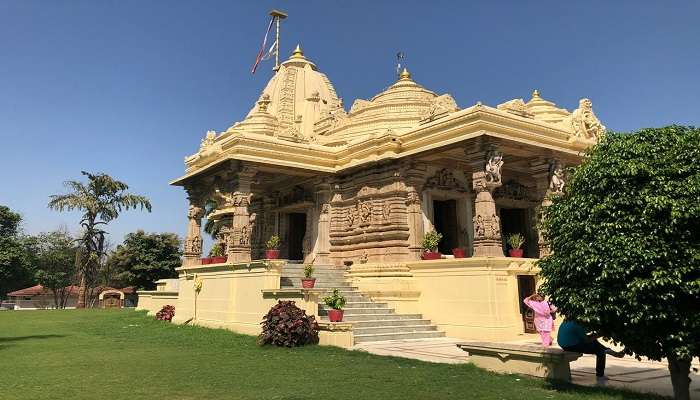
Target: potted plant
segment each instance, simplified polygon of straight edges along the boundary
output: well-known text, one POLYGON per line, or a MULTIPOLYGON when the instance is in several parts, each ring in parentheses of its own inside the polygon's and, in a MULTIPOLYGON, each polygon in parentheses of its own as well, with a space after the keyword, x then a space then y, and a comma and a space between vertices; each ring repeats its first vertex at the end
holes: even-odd
POLYGON ((280 238, 276 235, 272 235, 266 243, 266 248, 265 259, 278 259, 280 254, 279 245, 280 247, 280 238))
POLYGON ((466 257, 466 253, 464 249, 462 248, 454 248, 452 251, 454 258, 464 258, 466 257))
POLYGON ((440 259, 442 255, 437 251, 438 245, 443 236, 442 234, 435 231, 428 231, 424 236, 422 241, 422 245, 425 250, 422 256, 424 260, 431 260, 440 259))
POLYGON ((512 234, 508 237, 507 242, 510 245, 509 254, 510 257, 523 257, 523 249, 521 248, 525 241, 524 236, 519 233, 515 233, 517 234, 512 234))
POLYGON ((340 294, 338 289, 335 288, 330 296, 328 296, 323 299, 325 304, 330 308, 328 311, 328 317, 330 322, 341 322, 343 317, 343 308, 346 302, 346 298, 340 294))
POLYGON ((313 288, 315 284, 316 278, 313 278, 312 275, 314 271, 314 267, 310 264, 306 264, 304 268, 304 278, 301 279, 303 289, 304 288, 309 289, 313 288))
POLYGON ((227 257, 224 253, 224 251, 223 247, 220 243, 216 243, 211 249, 209 254, 210 258, 210 264, 224 263, 227 261, 227 257))

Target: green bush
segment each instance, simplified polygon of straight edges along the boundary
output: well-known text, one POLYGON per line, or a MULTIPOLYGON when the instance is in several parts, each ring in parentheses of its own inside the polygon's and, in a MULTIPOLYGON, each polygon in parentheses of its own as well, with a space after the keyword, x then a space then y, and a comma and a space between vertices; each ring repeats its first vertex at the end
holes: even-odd
POLYGON ((269 250, 275 250, 279 248, 280 244, 280 240, 279 236, 275 235, 272 235, 268 241, 266 243, 266 248, 269 250))

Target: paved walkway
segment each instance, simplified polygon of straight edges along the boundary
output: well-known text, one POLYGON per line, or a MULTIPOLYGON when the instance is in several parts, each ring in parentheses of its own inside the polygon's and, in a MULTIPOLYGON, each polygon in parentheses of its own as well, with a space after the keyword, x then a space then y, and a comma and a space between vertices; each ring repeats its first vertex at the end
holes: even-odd
MULTIPOLYGON (((607 357, 606 375, 610 379, 602 385, 642 392, 651 392, 667 396, 672 396, 672 388, 669 373, 666 364, 647 360, 639 361, 631 357, 619 358, 607 357)), ((357 345, 352 349, 365 351, 375 354, 418 359, 424 361, 442 363, 467 363, 469 358, 467 353, 456 347, 456 343, 463 342, 464 340, 449 338, 436 338, 432 339, 419 339, 361 343, 357 345)), ((572 380, 575 384, 591 386, 601 385, 597 381, 595 375, 595 355, 585 355, 571 364, 572 380)), ((691 399, 700 399, 700 373, 691 373, 691 399)), ((525 340, 516 343, 539 343, 525 340)), ((700 368, 696 360, 692 367, 700 368)))

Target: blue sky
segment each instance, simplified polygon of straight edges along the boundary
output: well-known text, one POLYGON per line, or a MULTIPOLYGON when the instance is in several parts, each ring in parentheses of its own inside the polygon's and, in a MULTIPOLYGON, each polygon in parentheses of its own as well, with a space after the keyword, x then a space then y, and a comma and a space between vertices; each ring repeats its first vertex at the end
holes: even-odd
POLYGON ((186 232, 186 201, 183 189, 169 186, 168 181, 183 174, 183 157, 195 152, 207 129, 223 130, 245 115, 271 75, 271 63, 263 64, 255 76, 249 73, 269 17, 270 8, 284 9, 291 16, 283 22, 282 55, 286 59, 297 42, 333 83, 348 108, 356 98, 369 98, 394 82, 395 52, 404 51, 414 80, 435 92, 452 94, 462 108, 479 101, 492 106, 513 98, 528 98, 536 87, 544 97, 571 111, 582 96, 592 99, 597 115, 609 129, 625 131, 674 123, 700 125, 700 23, 700 2, 614 1, 497 1, 487 2, 425 1, 250 1, 64 1, 0 0, 0 202, 23 214, 25 231, 32 233, 77 225, 78 214, 52 212, 46 206, 50 194, 63 192, 62 181, 80 178, 80 171, 104 172, 128 183, 133 191, 148 196, 153 202, 153 213, 128 212, 110 225, 113 242, 120 242, 126 233, 136 230, 186 232))

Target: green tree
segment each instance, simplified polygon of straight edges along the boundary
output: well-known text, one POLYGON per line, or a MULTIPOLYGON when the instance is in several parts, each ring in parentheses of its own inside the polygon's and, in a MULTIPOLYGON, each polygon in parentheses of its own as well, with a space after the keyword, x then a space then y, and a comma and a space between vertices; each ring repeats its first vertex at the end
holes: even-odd
POLYGON ((70 291, 65 288, 74 283, 76 272, 76 262, 77 248, 74 239, 65 231, 60 230, 47 233, 42 233, 33 238, 33 248, 36 266, 35 277, 40 284, 53 292, 54 300, 54 304, 56 308, 64 308, 70 291))
POLYGON ((32 260, 31 253, 27 251, 27 243, 20 231, 21 216, 5 206, 0 205, 0 299, 4 298, 7 292, 23 288, 33 283, 31 267, 32 267, 32 260))
POLYGON ((82 232, 78 239, 79 245, 79 270, 80 282, 77 308, 84 308, 86 304, 86 295, 88 275, 95 275, 101 261, 105 255, 105 227, 111 221, 117 218, 122 211, 139 208, 151 211, 151 205, 148 199, 144 196, 127 193, 128 185, 105 174, 94 174, 83 171, 81 173, 88 178, 87 184, 76 181, 66 181, 65 186, 69 189, 70 193, 50 196, 49 207, 59 211, 79 210, 83 212, 80 222, 82 232))
POLYGON ((155 289, 155 280, 167 278, 176 278, 179 274, 174 270, 181 265, 180 241, 177 235, 173 233, 147 233, 140 230, 136 232, 128 234, 123 242, 110 256, 107 262, 108 267, 116 274, 117 280, 123 284, 149 290, 155 289))
POLYGON ((700 354, 700 197, 700 129, 678 126, 655 129, 644 129, 632 134, 610 134, 591 150, 581 165, 574 170, 563 195, 553 199, 553 203, 544 210, 543 228, 545 237, 553 253, 539 262, 545 282, 543 288, 563 314, 605 337, 624 345, 627 353, 659 360, 664 357, 668 360, 676 399, 689 399, 689 369, 692 358, 700 354))

